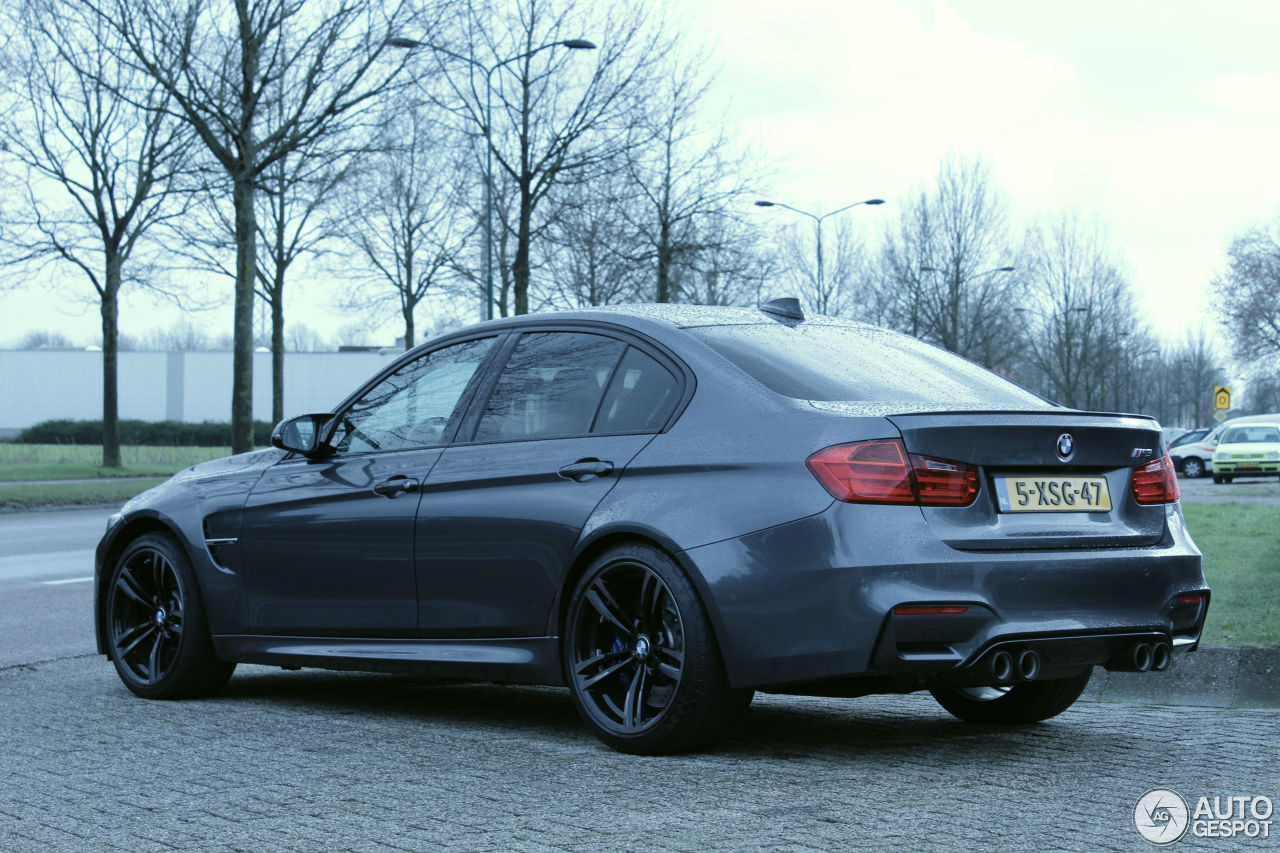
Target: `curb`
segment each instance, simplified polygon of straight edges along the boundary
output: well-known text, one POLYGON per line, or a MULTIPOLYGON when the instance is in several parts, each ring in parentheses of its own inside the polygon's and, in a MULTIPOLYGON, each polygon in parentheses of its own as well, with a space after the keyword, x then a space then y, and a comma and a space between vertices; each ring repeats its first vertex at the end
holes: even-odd
POLYGON ((1237 709, 1280 709, 1280 648, 1236 647, 1203 647, 1191 653, 1175 655, 1170 669, 1160 673, 1109 672, 1097 666, 1080 701, 1194 706, 1237 709))

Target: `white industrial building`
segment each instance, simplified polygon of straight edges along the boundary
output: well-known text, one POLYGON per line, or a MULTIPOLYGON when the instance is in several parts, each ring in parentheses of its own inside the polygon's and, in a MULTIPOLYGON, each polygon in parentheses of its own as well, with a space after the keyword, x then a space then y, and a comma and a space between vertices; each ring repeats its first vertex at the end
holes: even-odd
MULTIPOLYGON (((118 353, 119 418, 149 421, 230 422, 232 379, 232 353, 228 351, 129 352, 118 353)), ((97 420, 102 418, 102 352, 94 350, 41 349, 33 350, 0 350, 0 438, 12 437, 27 427, 52 419, 97 420)), ((285 415, 328 411, 401 351, 390 349, 352 352, 288 353, 285 357, 285 415)), ((253 412, 255 420, 271 420, 271 353, 260 351, 254 357, 253 412)))

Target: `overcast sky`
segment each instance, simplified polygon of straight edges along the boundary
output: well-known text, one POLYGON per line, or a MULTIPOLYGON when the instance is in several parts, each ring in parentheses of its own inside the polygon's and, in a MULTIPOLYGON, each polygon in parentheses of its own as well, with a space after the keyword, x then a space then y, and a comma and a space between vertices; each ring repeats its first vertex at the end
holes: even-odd
MULTIPOLYGON (((1126 260, 1142 307, 1159 332, 1173 338, 1208 311, 1207 286, 1233 233, 1280 215, 1280 3, 1186 0, 1052 3, 1005 0, 849 0, 670 0, 690 39, 709 43, 718 72, 715 105, 770 157, 782 160, 785 179, 772 189, 773 198, 820 213, 872 195, 885 198, 885 206, 854 208, 854 224, 876 234, 896 211, 893 203, 932 177, 945 153, 982 154, 992 164, 995 182, 1008 195, 1017 225, 1069 208, 1099 217, 1126 260)), ((0 343, 12 345, 29 328, 60 328, 81 342, 95 338, 99 321, 92 305, 51 308, 48 295, 0 295, 0 343)), ((134 334, 178 320, 176 311, 142 305, 122 315, 123 331, 134 334)), ((286 314, 330 335, 348 321, 331 310, 303 310, 304 289, 286 314)), ((230 307, 194 317, 219 335, 230 328, 230 307)))

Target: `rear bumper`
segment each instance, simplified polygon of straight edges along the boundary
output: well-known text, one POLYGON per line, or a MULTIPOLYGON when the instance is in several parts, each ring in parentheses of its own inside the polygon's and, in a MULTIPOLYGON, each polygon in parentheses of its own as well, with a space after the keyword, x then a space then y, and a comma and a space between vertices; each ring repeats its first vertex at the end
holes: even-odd
POLYGON ((1091 665, 1115 665, 1139 641, 1166 643, 1173 651, 1189 651, 1198 643, 1209 599, 1199 554, 1186 531, 1178 508, 1170 507, 1164 540, 1148 547, 984 552, 954 550, 937 540, 916 508, 836 505, 818 516, 687 551, 682 555, 703 583, 732 685, 764 688, 861 676, 887 678, 903 690, 938 683, 974 683, 984 659, 999 647, 1035 648, 1043 661, 1041 677, 1071 674, 1091 665), (898 615, 893 610, 904 605, 948 605, 966 609, 946 615, 898 615), (1204 600, 1189 610, 1178 598, 1203 592, 1204 600))

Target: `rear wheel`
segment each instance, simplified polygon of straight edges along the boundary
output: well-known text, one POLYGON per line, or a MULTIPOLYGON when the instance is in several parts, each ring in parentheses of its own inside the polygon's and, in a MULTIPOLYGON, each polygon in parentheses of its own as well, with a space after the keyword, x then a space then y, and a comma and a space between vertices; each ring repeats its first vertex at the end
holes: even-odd
POLYGON ((182 548, 169 535, 151 532, 130 543, 116 562, 109 577, 105 606, 108 653, 122 681, 134 693, 145 698, 170 699, 205 695, 223 687, 236 665, 218 660, 214 652, 194 574, 182 548))
POLYGON ((570 598, 563 647, 565 670, 579 713, 600 739, 616 750, 636 754, 662 754, 701 746, 723 732, 726 723, 750 704, 752 691, 730 689, 710 622, 689 580, 671 557, 653 547, 636 544, 615 548, 600 556, 582 577, 570 598))
POLYGON ((1068 678, 1036 681, 993 687, 965 688, 938 688, 930 691, 937 702, 951 714, 966 722, 988 724, 1023 724, 1041 721, 1058 715, 1074 704, 1087 686, 1091 673, 1091 667, 1079 675, 1068 678))
POLYGON ((1193 457, 1187 457, 1182 464, 1182 471, 1185 476, 1189 478, 1198 478, 1204 475, 1204 464, 1199 458, 1193 457))

